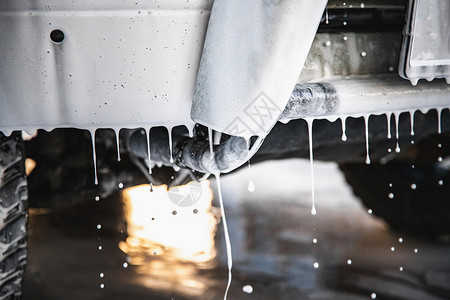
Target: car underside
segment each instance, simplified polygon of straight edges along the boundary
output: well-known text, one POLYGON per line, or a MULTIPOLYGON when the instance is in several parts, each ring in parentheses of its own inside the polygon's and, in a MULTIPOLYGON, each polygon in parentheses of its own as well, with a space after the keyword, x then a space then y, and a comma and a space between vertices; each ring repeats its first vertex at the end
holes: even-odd
MULTIPOLYGON (((295 28, 304 39, 269 30, 263 31, 264 42, 280 43, 282 51, 270 44, 265 51, 247 53, 238 42, 249 38, 245 33, 238 35, 237 42, 219 43, 220 38, 231 39, 234 35, 224 37, 215 24, 228 24, 227 18, 214 11, 228 4, 231 12, 241 4, 198 0, 185 7, 175 0, 157 6, 147 3, 141 7, 101 3, 96 6, 81 2, 71 10, 68 2, 40 1, 35 8, 22 1, 17 4, 7 1, 0 5, 0 24, 16 25, 12 31, 0 29, 0 39, 5 58, 0 73, 0 129, 5 133, 0 138, 0 164, 3 174, 1 189, 5 189, 8 178, 25 178, 25 167, 11 167, 7 154, 15 149, 22 154, 18 161, 27 166, 29 206, 40 208, 66 207, 96 196, 107 197, 123 188, 142 184, 178 186, 208 178, 212 174, 231 173, 244 167, 249 160, 252 164, 270 160, 299 158, 337 162, 356 195, 394 228, 428 236, 450 233, 450 184, 450 71, 448 41, 450 3, 443 1, 396 0, 392 1, 322 1, 303 5, 314 7, 310 17, 321 16, 308 28, 295 28), (441 44, 427 38, 417 15, 429 4, 427 13, 440 22, 429 26, 441 44), (241 66, 230 58, 238 52, 252 63, 241 67, 252 79, 243 79, 231 72, 241 66), (304 59, 291 55, 297 45, 303 45, 304 59), (285 96, 281 102, 271 92, 287 85, 279 94, 285 96), (392 183, 395 187, 396 200, 388 199, 392 183), (411 184, 424 186, 418 193, 411 193, 411 184), (256 85, 250 89, 235 86, 247 86, 254 79, 256 85), (24 42, 31 42, 35 47, 23 49, 24 42), (216 69, 230 71, 230 76, 224 76, 216 69), (215 65, 213 58, 224 61, 223 65, 215 65), (23 130, 25 141, 23 147, 19 130, 23 130), (274 64, 284 54, 286 61, 274 64), (420 50, 427 55, 413 56, 420 50), (434 204, 428 206, 432 194, 434 204), (294 49, 282 50, 291 44, 294 49), (428 44, 431 50, 422 50, 428 44)), ((286 28, 299 25, 286 16, 291 7, 284 7, 276 18, 264 10, 262 15, 274 24, 276 19, 286 17, 286 28)), ((244 24, 250 33, 259 34, 258 20, 244 15, 244 24)), ((1 293, 7 296, 10 292, 6 284, 1 293)))

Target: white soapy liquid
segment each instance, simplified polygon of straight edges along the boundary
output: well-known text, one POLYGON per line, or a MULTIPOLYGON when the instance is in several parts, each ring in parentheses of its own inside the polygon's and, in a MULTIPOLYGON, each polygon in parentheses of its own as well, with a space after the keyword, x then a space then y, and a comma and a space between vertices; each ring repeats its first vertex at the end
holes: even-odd
POLYGON ((369 116, 364 116, 365 128, 365 132, 366 150, 366 164, 370 164, 371 163, 369 153, 369 136, 368 127, 369 117, 371 116, 367 115, 369 116))
POLYGON ((399 141, 399 114, 400 113, 396 112, 394 114, 394 119, 396 131, 396 138, 397 142, 396 143, 396 147, 395 151, 398 153, 400 152, 399 141))
POLYGON ((441 134, 441 116, 442 108, 438 108, 440 109, 437 109, 437 116, 438 130, 438 134, 441 134))
POLYGON ((92 151, 94 167, 94 184, 97 185, 98 185, 97 168, 96 153, 95 136, 95 129, 92 129, 88 131, 90 131, 92 146, 92 151))
POLYGON ((414 136, 414 116, 415 112, 413 111, 411 111, 409 112, 410 116, 410 125, 411 129, 410 134, 412 136, 414 136))
POLYGON ((313 154, 312 137, 312 133, 313 119, 307 119, 308 128, 309 144, 310 163, 311 175, 311 185, 312 205, 311 214, 316 216, 315 199, 315 194, 314 189, 315 191, 314 177, 313 158, 313 154))
POLYGON ((255 190, 255 185, 253 181, 251 179, 248 184, 247 188, 249 192, 254 192, 255 190))
POLYGON ((147 140, 147 146, 148 156, 148 160, 149 174, 152 174, 152 168, 151 159, 151 155, 150 134, 151 128, 149 128, 147 132, 146 138, 147 140))
POLYGON ((190 137, 192 138, 194 135, 194 129, 196 125, 197 124, 195 124, 191 126, 190 126, 186 124, 185 127, 187 128, 189 136, 190 137))
POLYGON ((387 138, 390 139, 391 137, 391 125, 390 125, 392 113, 388 113, 386 114, 387 122, 387 138))
POLYGON ((244 292, 248 294, 251 294, 253 291, 253 287, 250 285, 246 285, 242 288, 243 292, 244 292))
POLYGON ((213 132, 212 128, 208 127, 208 135, 209 145, 210 155, 212 158, 214 154, 213 151, 213 132))
POLYGON ((341 117, 342 131, 342 138, 341 136, 342 141, 346 141, 347 140, 346 131, 346 117, 341 117))
POLYGON ((173 163, 173 159, 172 146, 172 128, 174 127, 166 127, 168 131, 169 147, 170 158, 170 162, 173 163))
POLYGON ((224 296, 224 300, 226 300, 231 283, 232 277, 232 259, 231 244, 228 229, 226 217, 224 209, 223 201, 222 196, 220 178, 220 174, 214 174, 216 178, 219 198, 220 210, 221 210, 223 226, 226 246, 227 255, 228 277, 228 281, 226 289, 224 296))
POLYGON ((117 156, 117 161, 121 161, 120 150, 120 129, 114 129, 116 140, 117 156))

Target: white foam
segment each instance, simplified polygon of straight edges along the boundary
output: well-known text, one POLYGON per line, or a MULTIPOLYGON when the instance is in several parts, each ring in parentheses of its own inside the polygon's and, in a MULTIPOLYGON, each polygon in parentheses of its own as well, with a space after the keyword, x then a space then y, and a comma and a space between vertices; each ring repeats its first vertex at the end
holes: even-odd
POLYGON ((309 147, 310 163, 311 183, 311 191, 312 203, 311 214, 314 215, 317 213, 315 205, 315 188, 314 177, 313 156, 313 147, 312 142, 313 142, 312 138, 312 134, 313 124, 314 119, 306 119, 308 126, 309 147))
POLYGON ((365 117, 364 115, 365 128, 365 132, 366 150, 366 164, 370 164, 371 163, 370 159, 369 150, 369 137, 368 124, 370 115, 366 115, 365 117))
POLYGON ((232 257, 231 244, 229 235, 227 222, 224 208, 222 195, 220 178, 220 174, 214 174, 216 178, 217 185, 219 198, 220 210, 221 210, 224 233, 227 255, 228 277, 227 287, 226 288, 224 296, 224 300, 226 300, 228 294, 232 279, 232 257))
POLYGON ((91 136, 92 148, 92 154, 94 166, 94 184, 97 185, 98 185, 97 168, 96 148, 95 141, 95 134, 96 130, 94 129, 90 129, 89 131, 91 136))

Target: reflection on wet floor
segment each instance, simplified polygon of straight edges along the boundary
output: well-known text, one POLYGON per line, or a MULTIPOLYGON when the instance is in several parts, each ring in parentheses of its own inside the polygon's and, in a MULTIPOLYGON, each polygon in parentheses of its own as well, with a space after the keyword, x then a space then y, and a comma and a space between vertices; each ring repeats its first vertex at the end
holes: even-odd
POLYGON ((198 183, 194 182, 184 186, 171 188, 167 193, 166 186, 154 187, 151 193, 149 185, 139 186, 125 190, 123 194, 124 211, 127 224, 127 239, 119 243, 119 248, 128 255, 129 264, 136 267, 136 272, 142 275, 141 282, 146 287, 157 290, 161 289, 183 294, 191 297, 203 295, 209 285, 198 274, 198 270, 208 270, 213 268, 216 251, 214 238, 218 221, 213 211, 212 202, 212 192, 209 187, 209 181, 198 183))
MULTIPOLYGON (((385 223, 368 212, 352 194, 335 164, 315 163, 317 216, 311 216, 311 200, 309 163, 300 159, 260 164, 222 178, 222 188, 233 252, 233 281, 228 299, 450 299, 450 243, 444 237, 437 241, 418 239, 406 234, 391 231, 385 223), (254 182, 255 190, 250 193, 247 188, 250 179, 254 182)), ((25 282, 24 299, 222 299, 227 280, 226 255, 216 196, 213 201, 211 195, 215 185, 214 180, 165 192, 163 188, 140 186, 108 199, 90 199, 83 205, 58 211, 32 210, 30 216, 29 261, 25 282)))

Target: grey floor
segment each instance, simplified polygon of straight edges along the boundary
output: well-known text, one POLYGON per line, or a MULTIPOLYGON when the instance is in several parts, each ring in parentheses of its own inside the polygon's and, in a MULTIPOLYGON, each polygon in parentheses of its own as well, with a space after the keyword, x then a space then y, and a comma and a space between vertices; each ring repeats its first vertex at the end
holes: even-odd
MULTIPOLYGON (((256 165, 222 178, 222 189, 231 241, 233 258, 233 279, 228 299, 446 299, 450 296, 450 241, 445 236, 438 240, 426 240, 391 231, 387 225, 368 211, 352 193, 335 164, 318 162, 314 165, 317 215, 311 216, 311 180, 308 160, 286 160, 256 165), (255 191, 250 193, 247 188, 250 180, 254 181, 255 191), (250 294, 243 291, 244 285, 254 290, 250 294)), ((73 208, 54 211, 33 209, 30 214, 29 261, 24 286, 24 299, 223 299, 227 280, 226 253, 220 211, 210 205, 210 189, 204 188, 189 191, 194 204, 173 200, 182 193, 175 190, 169 197, 156 190, 150 195, 146 186, 138 199, 133 200, 120 194, 106 199, 89 199, 83 204, 73 208)), ((215 180, 210 182, 216 196, 212 202, 214 206, 218 205, 215 180)))

